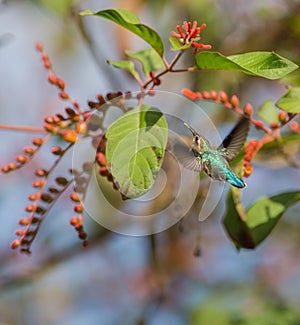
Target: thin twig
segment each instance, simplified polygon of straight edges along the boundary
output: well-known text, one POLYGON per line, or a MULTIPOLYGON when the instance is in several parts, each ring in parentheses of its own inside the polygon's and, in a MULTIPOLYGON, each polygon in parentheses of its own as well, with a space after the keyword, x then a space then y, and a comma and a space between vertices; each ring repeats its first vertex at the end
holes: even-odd
POLYGON ((22 132, 37 133, 47 133, 47 132, 44 128, 40 127, 30 127, 22 126, 4 125, 0 125, 0 130, 18 131, 22 132))

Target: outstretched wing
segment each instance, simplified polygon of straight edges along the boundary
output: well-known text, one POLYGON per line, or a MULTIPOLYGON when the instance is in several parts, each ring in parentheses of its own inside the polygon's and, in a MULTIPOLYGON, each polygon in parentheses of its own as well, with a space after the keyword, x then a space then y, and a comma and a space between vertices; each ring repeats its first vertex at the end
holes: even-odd
POLYGON ((248 118, 242 117, 239 121, 223 141, 222 143, 217 149, 225 159, 229 161, 233 159, 239 152, 242 148, 247 138, 250 127, 250 122, 248 118))
POLYGON ((200 157, 196 158, 193 150, 183 142, 177 142, 173 145, 172 150, 176 158, 179 162, 182 165, 186 168, 196 172, 201 172, 202 167, 201 164, 201 159, 200 157))

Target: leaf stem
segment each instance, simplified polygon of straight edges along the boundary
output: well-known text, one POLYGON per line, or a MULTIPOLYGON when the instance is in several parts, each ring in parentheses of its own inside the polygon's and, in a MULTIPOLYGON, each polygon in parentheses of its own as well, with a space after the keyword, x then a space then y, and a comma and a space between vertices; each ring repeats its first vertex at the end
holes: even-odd
POLYGON ((22 132, 37 133, 47 133, 47 132, 44 128, 40 127, 30 127, 22 126, 4 125, 0 125, 0 130, 18 131, 22 132))

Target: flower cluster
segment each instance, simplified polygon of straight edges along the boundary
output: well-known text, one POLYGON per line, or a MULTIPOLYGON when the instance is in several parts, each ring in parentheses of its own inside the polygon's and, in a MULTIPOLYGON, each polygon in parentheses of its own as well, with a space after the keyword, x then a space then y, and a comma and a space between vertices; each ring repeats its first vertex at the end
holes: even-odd
POLYGON ((251 174, 253 170, 253 168, 251 164, 251 161, 262 145, 260 141, 258 140, 252 139, 254 140, 250 140, 245 149, 244 163, 243 174, 244 177, 249 177, 251 174))
POLYGON ((199 28, 197 25, 198 25, 197 21, 191 22, 184 21, 182 27, 179 25, 176 26, 177 32, 173 31, 172 30, 171 35, 175 37, 179 40, 182 45, 189 45, 189 44, 196 49, 211 49, 211 45, 207 44, 197 43, 200 39, 200 34, 202 30, 206 27, 206 24, 202 24, 199 28))
POLYGON ((32 140, 32 144, 34 147, 30 146, 24 147, 23 152, 22 154, 16 156, 15 161, 7 164, 1 168, 2 173, 7 173, 13 171, 22 167, 32 159, 39 149, 49 138, 50 137, 40 138, 42 137, 37 137, 32 140))

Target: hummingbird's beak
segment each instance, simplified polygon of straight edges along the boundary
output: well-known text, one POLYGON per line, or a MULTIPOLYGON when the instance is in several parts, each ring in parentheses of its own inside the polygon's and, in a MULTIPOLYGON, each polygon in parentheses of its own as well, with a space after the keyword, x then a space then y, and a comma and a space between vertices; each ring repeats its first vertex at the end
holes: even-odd
POLYGON ((190 125, 185 122, 184 121, 184 125, 190 130, 194 137, 197 133, 190 125))

